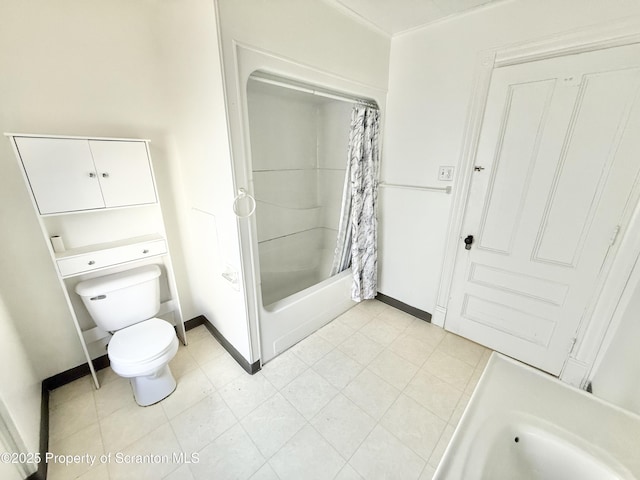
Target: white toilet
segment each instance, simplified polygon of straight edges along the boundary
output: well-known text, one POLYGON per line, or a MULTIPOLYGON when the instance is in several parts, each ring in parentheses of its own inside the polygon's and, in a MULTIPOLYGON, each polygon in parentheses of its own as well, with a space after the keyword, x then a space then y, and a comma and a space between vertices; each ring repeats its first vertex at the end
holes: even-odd
POLYGON ((107 349, 111 367, 115 373, 130 380, 136 402, 143 407, 160 401, 172 393, 177 386, 168 364, 178 351, 178 340, 172 325, 161 319, 152 317, 158 313, 160 306, 159 280, 160 268, 156 265, 149 265, 92 279, 78 283, 75 289, 98 327, 113 334, 107 349))

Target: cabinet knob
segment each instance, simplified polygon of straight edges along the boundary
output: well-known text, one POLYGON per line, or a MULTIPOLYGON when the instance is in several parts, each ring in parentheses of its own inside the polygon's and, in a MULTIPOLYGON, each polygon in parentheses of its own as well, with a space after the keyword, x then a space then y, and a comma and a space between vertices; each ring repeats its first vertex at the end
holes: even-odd
POLYGON ((88 262, 88 265, 94 265, 95 263, 95 261, 91 260, 88 262))
POLYGON ((109 177, 109 173, 108 172, 104 172, 103 174, 102 172, 102 176, 103 178, 107 178, 109 177))
POLYGON ((87 175, 91 178, 95 178, 96 176, 97 175, 93 172, 91 172, 87 175))
POLYGON ((144 254, 150 253, 149 252, 149 250, 147 249, 145 249, 141 252, 144 254))

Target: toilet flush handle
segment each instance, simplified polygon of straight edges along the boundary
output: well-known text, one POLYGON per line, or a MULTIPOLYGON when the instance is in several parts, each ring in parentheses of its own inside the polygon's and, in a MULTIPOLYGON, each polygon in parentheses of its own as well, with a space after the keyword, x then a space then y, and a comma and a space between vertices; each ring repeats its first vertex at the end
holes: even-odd
POLYGON ((91 302, 92 301, 105 299, 107 295, 98 295, 100 296, 90 297, 91 302))

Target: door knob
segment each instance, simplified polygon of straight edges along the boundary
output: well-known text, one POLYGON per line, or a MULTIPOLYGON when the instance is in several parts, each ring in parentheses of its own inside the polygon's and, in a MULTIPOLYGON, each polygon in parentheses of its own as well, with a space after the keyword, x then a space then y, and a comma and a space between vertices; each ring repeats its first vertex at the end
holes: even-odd
POLYGON ((473 235, 468 235, 464 240, 466 250, 470 250, 474 239, 473 235))

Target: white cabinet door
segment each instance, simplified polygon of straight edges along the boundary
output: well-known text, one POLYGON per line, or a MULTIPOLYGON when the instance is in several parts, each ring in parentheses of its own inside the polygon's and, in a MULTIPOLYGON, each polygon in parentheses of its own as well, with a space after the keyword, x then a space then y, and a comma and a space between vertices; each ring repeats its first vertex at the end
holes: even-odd
POLYGON ((607 269, 620 241, 615 238, 623 235, 639 196, 640 186, 640 97, 640 46, 634 45, 496 69, 493 74, 475 164, 485 168, 475 172, 466 209, 463 236, 474 235, 470 251, 464 250, 457 260, 445 328, 553 374, 558 374, 569 354, 579 325, 587 320, 606 277, 607 269))
POLYGON ((155 203, 156 197, 146 146, 143 142, 90 140, 89 144, 100 183, 106 207, 111 207, 155 203))
POLYGON ((105 207, 97 176, 92 159, 87 140, 22 137, 15 137, 18 150, 40 213, 45 214, 100 208, 105 207))

